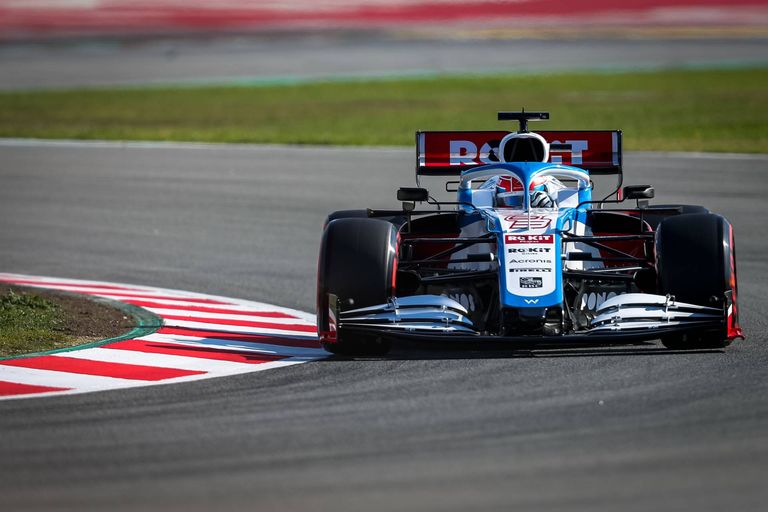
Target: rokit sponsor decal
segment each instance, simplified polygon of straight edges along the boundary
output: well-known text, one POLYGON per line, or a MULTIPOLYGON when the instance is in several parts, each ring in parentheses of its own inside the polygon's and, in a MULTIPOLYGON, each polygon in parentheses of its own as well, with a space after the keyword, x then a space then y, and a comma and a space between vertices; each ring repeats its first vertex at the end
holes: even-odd
MULTIPOLYGON (((430 131, 418 133, 417 172, 421 175, 429 175, 458 176, 461 171, 481 165, 499 162, 499 143, 510 132, 499 130, 495 131, 430 131)), ((597 131, 536 131, 551 144, 564 144, 568 147, 550 150, 550 162, 613 172, 617 172, 620 165, 621 132, 609 130, 597 131)))
MULTIPOLYGON (((449 166, 473 166, 481 164, 499 163, 499 148, 501 136, 495 140, 489 140, 479 145, 471 140, 449 140, 449 166)), ((564 158, 567 163, 573 165, 579 165, 583 163, 583 154, 589 147, 589 140, 582 140, 567 139, 563 140, 554 140, 550 143, 562 145, 567 143, 569 150, 551 150, 551 163, 564 163, 564 158)))
POLYGON ((534 247, 518 248, 508 248, 507 252, 510 254, 519 254, 517 255, 534 254, 547 253, 551 252, 552 248, 548 247, 534 247))
POLYGON ((510 234, 505 234, 505 244, 510 244, 514 245, 523 244, 553 244, 553 235, 545 234, 533 234, 535 235, 527 234, 520 235, 510 234))

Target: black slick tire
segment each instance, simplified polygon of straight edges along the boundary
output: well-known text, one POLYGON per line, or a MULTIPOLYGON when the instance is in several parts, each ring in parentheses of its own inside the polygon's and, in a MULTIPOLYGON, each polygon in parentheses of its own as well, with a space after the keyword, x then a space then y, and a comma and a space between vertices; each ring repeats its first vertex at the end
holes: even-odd
POLYGON ((356 356, 378 356, 386 354, 390 347, 389 341, 379 336, 356 332, 342 328, 335 331, 335 340, 327 334, 331 323, 329 297, 337 297, 339 306, 346 310, 386 303, 394 294, 394 276, 396 272, 397 229, 393 224, 379 219, 361 218, 339 218, 330 222, 325 229, 321 245, 318 267, 318 295, 317 302, 318 328, 322 345, 327 351, 337 354, 356 356))
MULTIPOLYGON (((656 265, 660 293, 674 296, 676 301, 711 307, 724 307, 726 292, 732 292, 735 299, 735 257, 731 234, 731 226, 724 217, 709 213, 692 213, 667 218, 661 222, 656 233, 656 265)), ((662 342, 667 348, 681 350, 722 348, 730 344, 726 329, 712 329, 693 333, 662 336, 662 342)))

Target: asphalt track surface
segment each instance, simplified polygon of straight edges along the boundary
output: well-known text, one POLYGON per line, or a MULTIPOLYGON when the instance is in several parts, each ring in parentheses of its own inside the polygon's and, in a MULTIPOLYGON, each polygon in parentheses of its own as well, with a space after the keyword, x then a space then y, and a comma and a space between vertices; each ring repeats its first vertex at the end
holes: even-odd
MULTIPOLYGON (((184 384, 70 396, 0 402, 0 492, 3 510, 611 510, 765 510, 768 461, 768 350, 766 346, 767 230, 764 220, 768 157, 628 154, 626 169, 629 183, 655 183, 658 202, 701 203, 727 216, 736 228, 742 320, 748 339, 720 352, 674 353, 657 346, 524 352, 431 350, 398 345, 390 358, 379 360, 333 359, 259 373, 184 384)), ((0 144, 0 267, 3 271, 148 284, 261 300, 312 311, 316 256, 323 217, 334 208, 395 205, 394 187, 411 183, 412 151, 404 149, 350 149, 289 147, 81 144, 35 147, 0 144)))
POLYGON ((327 33, 293 33, 269 36, 153 39, 59 41, 49 44, 0 44, 0 89, 127 85, 154 83, 283 83, 292 81, 345 76, 375 76, 450 73, 540 72, 570 70, 608 70, 767 65, 768 39, 645 39, 501 40, 496 39, 453 40, 401 38, 370 33, 331 32, 327 33))

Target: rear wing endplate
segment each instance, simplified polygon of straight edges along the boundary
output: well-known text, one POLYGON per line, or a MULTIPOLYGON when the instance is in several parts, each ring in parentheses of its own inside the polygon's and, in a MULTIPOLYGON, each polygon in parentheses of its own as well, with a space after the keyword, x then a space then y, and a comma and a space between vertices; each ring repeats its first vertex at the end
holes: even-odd
MULTIPOLYGON (((463 171, 483 165, 499 162, 498 149, 501 139, 511 132, 505 131, 420 131, 416 133, 417 161, 416 172, 417 176, 457 176, 463 171)), ((618 130, 604 130, 600 131, 535 131, 550 143, 550 162, 571 165, 587 170, 592 174, 607 175, 619 175, 622 171, 622 132, 618 130)))

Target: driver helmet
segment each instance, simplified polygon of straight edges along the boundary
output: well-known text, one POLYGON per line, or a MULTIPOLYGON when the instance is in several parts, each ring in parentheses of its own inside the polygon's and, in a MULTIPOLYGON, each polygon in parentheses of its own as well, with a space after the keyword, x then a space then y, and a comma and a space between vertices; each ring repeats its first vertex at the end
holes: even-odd
POLYGON ((494 205, 497 207, 514 208, 522 208, 524 205, 524 192, 522 183, 517 179, 507 176, 498 176, 494 178, 495 189, 494 205))
MULTIPOLYGON (((552 176, 544 176, 546 177, 536 178, 531 182, 530 189, 530 206, 533 208, 557 208, 557 193, 566 187, 556 178, 552 176)), ((495 203, 496 207, 515 208, 524 208, 524 193, 522 184, 518 180, 507 177, 497 177, 495 184, 496 188, 495 203)))

